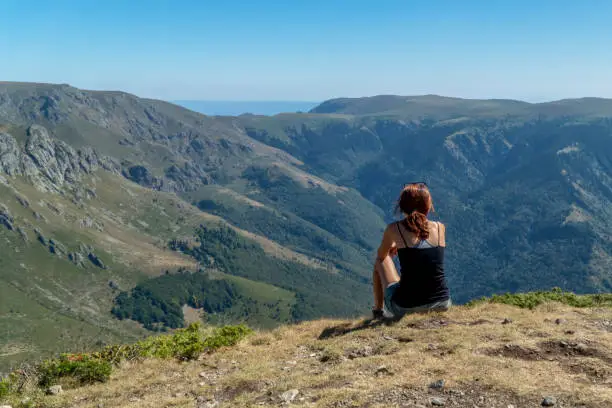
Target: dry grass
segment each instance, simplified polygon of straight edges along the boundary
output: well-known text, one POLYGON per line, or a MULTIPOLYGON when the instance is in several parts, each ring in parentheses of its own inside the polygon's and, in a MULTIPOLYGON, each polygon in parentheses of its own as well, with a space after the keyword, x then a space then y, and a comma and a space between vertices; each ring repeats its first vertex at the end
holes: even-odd
POLYGON ((216 401, 227 407, 282 406, 280 395, 291 388, 301 391, 292 404, 299 406, 346 407, 409 406, 416 403, 431 407, 430 398, 437 397, 444 399, 447 406, 538 406, 545 395, 557 397, 557 406, 611 407, 612 400, 612 309, 576 309, 557 304, 546 304, 532 311, 501 305, 487 304, 469 308, 457 307, 445 315, 434 314, 409 316, 394 325, 376 324, 366 321, 346 321, 324 320, 285 327, 252 336, 237 346, 189 363, 153 360, 120 367, 109 383, 68 391, 63 396, 45 399, 51 406, 96 407, 101 404, 105 407, 205 407, 208 402, 216 401), (443 378, 446 382, 444 390, 430 390, 428 384, 443 378), (501 324, 507 317, 512 323, 501 324), (536 353, 539 358, 528 358, 536 353))

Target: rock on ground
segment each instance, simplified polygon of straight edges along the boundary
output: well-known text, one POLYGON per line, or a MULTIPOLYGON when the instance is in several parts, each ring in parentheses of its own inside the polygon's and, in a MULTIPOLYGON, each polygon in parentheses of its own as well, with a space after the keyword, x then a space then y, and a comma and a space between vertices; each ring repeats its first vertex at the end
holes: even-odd
POLYGON ((46 391, 46 393, 49 395, 57 395, 62 393, 63 391, 62 386, 60 385, 56 385, 49 387, 46 391))
POLYGON ((299 392, 299 390, 295 389, 291 389, 281 394, 281 400, 288 403, 292 402, 298 396, 299 392))

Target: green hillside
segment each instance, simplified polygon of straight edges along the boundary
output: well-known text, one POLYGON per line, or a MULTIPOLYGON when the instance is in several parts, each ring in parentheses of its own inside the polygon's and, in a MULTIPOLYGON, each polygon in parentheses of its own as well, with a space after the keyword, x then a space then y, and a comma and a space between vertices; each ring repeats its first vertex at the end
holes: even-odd
POLYGON ((437 218, 448 224, 447 272, 453 298, 460 303, 485 295, 509 291, 529 291, 559 287, 585 294, 612 291, 612 155, 612 101, 594 98, 535 104, 502 100, 467 100, 434 96, 412 97, 391 96, 327 101, 309 113, 272 116, 208 117, 165 102, 138 98, 125 93, 84 91, 66 85, 0 83, 0 238, 5 245, 0 246, 0 369, 63 349, 90 349, 111 342, 136 340, 152 330, 170 330, 197 319, 213 324, 242 322, 262 328, 324 316, 355 316, 367 311, 371 303, 371 263, 385 223, 393 220, 393 202, 405 182, 426 180, 434 194, 437 218))

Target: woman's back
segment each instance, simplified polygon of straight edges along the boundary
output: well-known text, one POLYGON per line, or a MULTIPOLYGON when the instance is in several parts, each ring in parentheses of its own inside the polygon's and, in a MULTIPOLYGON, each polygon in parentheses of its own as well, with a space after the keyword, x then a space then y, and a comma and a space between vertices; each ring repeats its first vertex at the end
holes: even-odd
POLYGON ((429 221, 427 216, 433 209, 433 203, 429 189, 424 182, 405 184, 395 208, 404 215, 403 221, 388 225, 384 232, 378 251, 373 273, 373 281, 374 303, 373 314, 376 318, 384 316, 384 309, 395 317, 400 318, 407 313, 448 310, 452 303, 444 274, 445 228, 443 224, 429 221), (397 271, 392 259, 395 254, 399 256, 401 267, 401 276, 397 271))
POLYGON ((448 300, 450 296, 444 273, 445 229, 441 223, 428 221, 429 236, 426 240, 418 238, 416 234, 406 229, 402 222, 395 223, 397 234, 397 250, 401 268, 400 283, 393 297, 393 301, 400 307, 408 308, 448 300))

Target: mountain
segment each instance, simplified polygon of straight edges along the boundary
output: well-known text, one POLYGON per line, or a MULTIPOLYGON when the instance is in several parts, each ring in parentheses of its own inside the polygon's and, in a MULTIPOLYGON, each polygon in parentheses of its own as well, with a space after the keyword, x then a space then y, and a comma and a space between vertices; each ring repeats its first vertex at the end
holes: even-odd
POLYGON ((197 112, 208 115, 219 116, 237 116, 245 114, 266 115, 275 115, 280 113, 295 112, 307 112, 319 104, 315 102, 301 101, 225 101, 203 100, 179 100, 171 102, 197 112))
POLYGON ((329 100, 312 109, 310 113, 327 114, 335 114, 389 116, 400 118, 421 119, 425 118, 440 120, 467 118, 497 118, 506 116, 527 118, 538 116, 580 116, 605 117, 612 114, 612 100, 600 98, 588 98, 561 100, 552 102, 534 104, 521 101, 496 99, 482 100, 444 97, 435 95, 412 96, 380 95, 371 97, 357 98, 342 98, 329 100))
POLYGON ((0 82, 0 240, 0 326, 10 328, 0 331, 0 369, 63 349, 84 349, 138 338, 151 330, 168 330, 205 315, 208 322, 244 321, 259 328, 325 316, 354 316, 367 311, 371 303, 371 262, 385 224, 392 219, 393 201, 406 181, 426 180, 432 188, 438 216, 448 225, 448 279, 456 302, 496 292, 536 290, 557 286, 583 293, 612 290, 612 250, 611 101, 593 98, 536 104, 513 101, 478 101, 434 96, 414 97, 385 96, 327 101, 309 113, 268 116, 209 117, 166 102, 144 99, 120 92, 84 91, 65 85, 0 82))
POLYGON ((119 92, 88 92, 64 85, 1 83, 0 88, 0 236, 4 244, 0 249, 0 321, 11 330, 0 331, 0 367, 11 365, 65 348, 77 349, 141 337, 145 329, 175 328, 192 309, 208 311, 209 321, 242 320, 261 327, 328 314, 351 316, 369 305, 369 255, 383 226, 381 211, 353 190, 335 185, 302 171, 300 162, 284 152, 252 139, 234 123, 225 123, 164 102, 144 100, 119 92), (173 274, 191 272, 192 285, 186 288, 173 274), (352 217, 366 220, 361 224, 350 224, 352 217), (216 288, 224 293, 212 302, 216 288), (330 206, 330 211, 320 212, 320 204, 330 206))
POLYGON ((438 216, 449 225, 448 272, 453 294, 460 302, 491 292, 541 289, 557 285, 582 292, 611 290, 611 247, 609 231, 612 226, 611 184, 612 102, 608 100, 588 99, 533 104, 511 101, 478 101, 436 97, 381 97, 350 100, 333 100, 322 104, 310 115, 282 115, 271 118, 240 118, 250 137, 286 151, 303 162, 310 173, 344 186, 355 188, 366 198, 385 211, 390 221, 393 200, 405 182, 425 180, 432 189, 438 216))

